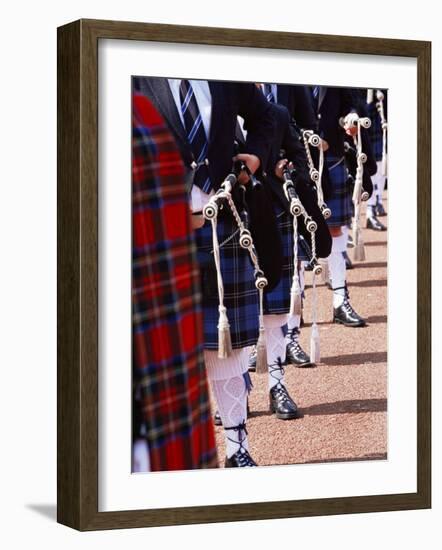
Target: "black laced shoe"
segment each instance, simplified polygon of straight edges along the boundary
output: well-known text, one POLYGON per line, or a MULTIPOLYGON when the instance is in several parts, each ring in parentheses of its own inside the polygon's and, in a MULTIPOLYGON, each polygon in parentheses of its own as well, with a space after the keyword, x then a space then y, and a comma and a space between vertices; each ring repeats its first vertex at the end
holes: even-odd
POLYGON ((286 388, 282 383, 279 383, 269 390, 269 400, 270 404, 269 407, 270 411, 275 414, 278 419, 288 420, 298 418, 300 415, 296 404, 289 394, 286 388))
POLYGON ((248 363, 248 371, 251 372, 256 372, 256 368, 257 354, 256 346, 253 346, 252 352, 250 353, 248 363))
POLYGON ((338 308, 334 308, 333 318, 333 322, 336 323, 342 324, 349 327, 362 327, 366 326, 366 321, 360 316, 356 312, 351 305, 349 299, 350 297, 347 285, 343 287, 338 287, 332 290, 337 290, 344 289, 345 293, 344 300, 342 304, 338 308))
POLYGON ((246 449, 241 448, 234 454, 230 458, 226 457, 224 466, 227 468, 236 467, 253 467, 258 466, 252 458, 246 449))
POLYGON ((333 322, 335 323, 342 324, 349 327, 362 327, 366 326, 366 321, 362 317, 358 315, 349 302, 348 298, 345 298, 343 304, 337 308, 334 308, 333 322))
POLYGON ((228 439, 233 442, 239 444, 239 448, 235 454, 230 457, 226 457, 224 466, 227 468, 234 467, 252 467, 257 466, 256 462, 252 458, 247 450, 243 445, 247 435, 247 431, 245 422, 244 422, 236 426, 225 428, 226 431, 231 431, 238 432, 239 436, 237 441, 232 439, 227 436, 228 439))
POLYGON ((366 227, 373 230, 378 231, 386 231, 387 229, 377 218, 376 216, 370 216, 372 217, 367 217, 366 223, 366 227))
POLYGON ((313 367, 315 363, 312 363, 310 358, 304 351, 301 347, 299 343, 299 329, 295 328, 288 331, 287 335, 288 341, 286 348, 286 365, 291 364, 297 367, 313 367))

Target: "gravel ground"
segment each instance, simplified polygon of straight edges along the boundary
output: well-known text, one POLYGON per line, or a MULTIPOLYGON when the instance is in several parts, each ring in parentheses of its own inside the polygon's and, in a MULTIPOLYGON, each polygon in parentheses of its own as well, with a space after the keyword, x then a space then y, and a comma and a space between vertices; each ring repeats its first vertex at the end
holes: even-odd
MULTIPOLYGON (((254 385, 249 401, 251 412, 247 425, 251 455, 259 465, 269 465, 375 459, 385 459, 387 455, 387 233, 364 229, 363 235, 366 246, 366 262, 354 263, 355 268, 347 272, 351 303, 358 313, 366 318, 368 326, 364 328, 348 328, 332 323, 332 294, 322 282, 318 289, 318 320, 321 342, 321 363, 314 368, 301 369, 289 365, 286 370, 286 384, 302 413, 302 418, 286 421, 276 419, 268 410, 268 395, 267 376, 251 375, 254 385)), ((308 353, 311 321, 311 273, 307 273, 304 317, 306 324, 301 332, 301 344, 308 353)), ((222 427, 216 427, 219 457, 224 457, 224 436, 222 427)), ((388 217, 379 218, 386 226, 388 217)), ((389 209, 386 199, 383 204, 389 209)))

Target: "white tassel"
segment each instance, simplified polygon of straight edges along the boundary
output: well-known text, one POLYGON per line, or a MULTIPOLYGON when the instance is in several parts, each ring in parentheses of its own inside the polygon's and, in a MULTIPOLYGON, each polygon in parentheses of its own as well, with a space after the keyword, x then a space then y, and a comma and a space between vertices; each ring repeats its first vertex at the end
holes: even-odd
POLYGON ((292 284, 290 294, 290 315, 301 315, 302 311, 302 303, 301 292, 298 269, 298 228, 297 217, 293 215, 293 240, 294 244, 293 253, 293 273, 292 284))
POLYGON ((220 359, 224 359, 230 356, 232 352, 232 347, 230 331, 230 327, 227 315, 227 311, 224 305, 224 290, 220 262, 220 252, 217 234, 217 222, 216 217, 211 220, 212 228, 213 252, 217 275, 219 302, 218 341, 218 356, 220 359))
POLYGON ((232 348, 229 322, 228 320, 226 307, 220 305, 219 308, 218 335, 218 358, 224 359, 230 356, 232 352, 232 348))
POLYGON ((267 353, 266 344, 265 332, 265 328, 260 326, 259 331, 259 337, 257 343, 256 349, 257 353, 256 366, 256 374, 264 374, 268 373, 267 353))
POLYGON ((264 291, 262 287, 258 286, 259 302, 260 311, 259 312, 259 335, 257 343, 257 349, 256 372, 258 374, 263 374, 268 373, 267 351, 266 346, 266 338, 265 333, 264 320, 263 301, 264 291))
POLYGON ((365 261, 366 259, 365 248, 361 230, 355 226, 353 237, 354 244, 353 253, 353 259, 356 261, 365 261))
POLYGON ((317 318, 317 297, 316 276, 317 275, 313 274, 313 288, 312 311, 312 326, 310 340, 310 358, 313 363, 320 363, 320 338, 319 331, 316 320, 317 318))
POLYGON ((320 340, 319 331, 318 327, 316 323, 314 323, 311 330, 310 347, 310 356, 311 362, 316 363, 320 363, 320 340))
POLYGON ((326 259, 324 259, 320 261, 320 263, 322 266, 322 280, 324 284, 330 283, 330 274, 328 262, 326 259))
POLYGON ((365 249, 360 226, 361 206, 361 196, 363 181, 364 160, 362 159, 367 156, 362 151, 361 126, 361 121, 366 119, 358 119, 357 131, 357 136, 354 136, 354 140, 357 152, 357 167, 355 185, 352 198, 354 206, 353 231, 353 240, 354 244, 353 257, 355 261, 364 261, 366 257, 365 254, 365 249))
POLYGON ((353 252, 353 256, 354 260, 358 262, 360 261, 364 261, 366 260, 365 247, 363 242, 361 238, 360 239, 358 243, 354 248, 353 252))
POLYGON ((291 316, 295 315, 299 315, 300 316, 302 312, 302 301, 301 292, 298 284, 296 289, 292 288, 290 296, 291 296, 290 305, 290 314, 291 316))

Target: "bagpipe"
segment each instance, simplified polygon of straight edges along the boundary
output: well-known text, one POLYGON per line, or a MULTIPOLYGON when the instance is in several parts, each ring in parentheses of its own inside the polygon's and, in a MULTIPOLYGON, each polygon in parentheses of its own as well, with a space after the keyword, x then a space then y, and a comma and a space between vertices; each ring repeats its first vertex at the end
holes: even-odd
POLYGON ((267 372, 267 358, 263 317, 264 290, 273 288, 280 280, 282 269, 282 245, 278 247, 281 241, 272 202, 268 197, 262 184, 250 171, 244 161, 238 160, 233 163, 232 172, 227 175, 217 192, 211 196, 208 202, 203 209, 203 215, 206 220, 210 220, 212 227, 212 236, 213 252, 216 271, 219 304, 218 339, 218 358, 228 358, 232 351, 229 322, 227 316, 227 310, 224 304, 224 288, 221 269, 220 248, 217 232, 217 223, 218 217, 222 211, 227 209, 232 217, 239 231, 239 246, 248 251, 254 270, 255 284, 259 297, 259 336, 257 344, 257 373, 267 372), (275 259, 275 248, 277 266, 272 265, 266 256, 266 252, 269 248, 271 242, 273 250, 270 256, 275 259), (246 186, 239 181, 239 175, 245 171, 251 181, 246 186), (260 231, 261 227, 270 232, 263 241, 260 231), (270 285, 267 272, 272 273, 272 280, 270 285), (277 238, 272 240, 272 234, 277 238), (280 258, 278 263, 279 252, 280 247, 280 258))
POLYGON ((284 193, 289 204, 289 209, 293 219, 293 240, 294 244, 293 253, 293 266, 294 264, 292 283, 290 293, 290 315, 301 315, 302 311, 302 292, 299 278, 298 265, 298 244, 305 251, 310 259, 310 264, 313 270, 312 329, 310 343, 310 355, 313 362, 320 362, 320 349, 319 330, 317 324, 317 302, 316 277, 323 272, 323 266, 318 262, 316 242, 317 242, 316 234, 318 230, 318 224, 307 211, 298 192, 297 172, 289 162, 283 170, 283 185, 284 193), (303 224, 310 236, 311 248, 299 231, 299 223, 302 219, 303 224))
POLYGON ((376 104, 376 108, 378 112, 380 118, 382 131, 382 175, 387 176, 387 131, 388 125, 387 121, 385 117, 384 106, 384 93, 380 90, 376 90, 376 97, 377 100, 376 104))
POLYGON ((354 185, 352 199, 354 206, 353 228, 354 258, 357 262, 365 260, 365 252, 361 228, 361 213, 362 201, 368 199, 370 195, 366 189, 365 191, 363 186, 364 178, 364 165, 367 161, 367 156, 362 150, 362 143, 361 128, 368 129, 371 125, 371 120, 367 117, 361 117, 356 113, 353 112, 340 119, 340 125, 345 129, 352 127, 358 129, 353 138, 356 156, 356 169, 354 179, 354 185))
POLYGON ((331 211, 326 204, 324 198, 323 180, 324 170, 324 152, 321 145, 321 138, 311 130, 305 129, 301 129, 300 136, 305 150, 310 177, 315 186, 317 194, 318 205, 324 218, 327 219, 331 217, 331 211), (317 168, 315 165, 313 155, 317 157, 317 168))
MULTIPOLYGON (((349 187, 354 190, 357 168, 358 164, 357 159, 357 149, 354 144, 353 139, 349 136, 344 137, 344 151, 345 161, 348 171, 348 178, 347 182, 349 187)), ((361 198, 362 201, 367 201, 373 193, 373 185, 371 177, 367 170, 363 170, 363 176, 361 198)))

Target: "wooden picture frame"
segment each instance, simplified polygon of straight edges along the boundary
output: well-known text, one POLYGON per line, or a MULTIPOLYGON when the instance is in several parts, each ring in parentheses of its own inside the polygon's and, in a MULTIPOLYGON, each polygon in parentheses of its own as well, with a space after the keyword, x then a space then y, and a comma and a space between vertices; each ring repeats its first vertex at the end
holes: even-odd
POLYGON ((264 519, 429 508, 431 504, 430 396, 431 334, 431 194, 430 183, 431 157, 430 82, 431 46, 429 42, 386 39, 197 27, 96 20, 80 20, 58 28, 58 461, 58 522, 80 530, 89 530, 264 519), (110 512, 98 512, 98 221, 97 165, 98 131, 98 43, 99 39, 116 39, 293 50, 411 57, 417 59, 418 81, 418 193, 417 197, 418 225, 417 267, 418 271, 418 312, 417 449, 417 493, 412 493, 207 506, 110 512))

